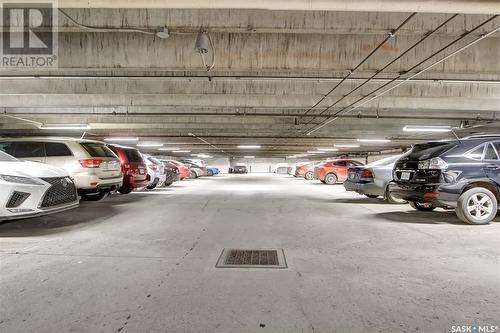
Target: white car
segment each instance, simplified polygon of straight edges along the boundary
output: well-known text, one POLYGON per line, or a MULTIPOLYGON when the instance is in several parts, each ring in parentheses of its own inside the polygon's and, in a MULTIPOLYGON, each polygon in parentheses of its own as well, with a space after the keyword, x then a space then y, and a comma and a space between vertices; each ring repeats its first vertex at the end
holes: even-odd
POLYGON ((166 176, 164 164, 155 158, 150 155, 142 154, 147 166, 147 170, 149 178, 149 184, 145 187, 148 189, 153 189, 158 186, 162 186, 166 180, 166 176))
POLYGON ((110 192, 120 188, 123 180, 121 168, 121 163, 117 156, 102 142, 91 140, 67 138, 43 137, 28 137, 24 138, 8 138, 0 139, 0 149, 10 155, 19 159, 44 163, 65 169, 73 179, 78 190, 79 195, 86 200, 99 200, 103 198, 110 192))
POLYGON ((0 152, 0 221, 12 219, 24 218, 55 213, 77 207, 79 203, 76 187, 73 181, 69 175, 65 170, 40 163, 19 160, 1 151, 0 152))

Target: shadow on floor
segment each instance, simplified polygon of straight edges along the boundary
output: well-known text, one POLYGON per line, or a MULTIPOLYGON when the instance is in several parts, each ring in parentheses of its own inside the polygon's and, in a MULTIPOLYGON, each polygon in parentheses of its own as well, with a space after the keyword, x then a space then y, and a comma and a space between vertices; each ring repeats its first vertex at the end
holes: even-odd
MULTIPOLYGON (((392 222, 399 223, 428 224, 450 224, 457 225, 470 226, 470 224, 465 223, 458 219, 458 218, 453 211, 444 211, 422 212, 411 210, 413 211, 395 212, 389 212, 379 213, 375 214, 376 217, 382 219, 392 222)), ((500 216, 496 215, 498 216, 493 220, 493 223, 500 222, 500 216)))
POLYGON ((79 207, 71 210, 51 215, 43 216, 32 218, 0 222, 0 239, 3 237, 27 237, 40 236, 63 232, 100 223, 118 214, 120 210, 116 206, 129 203, 140 200, 149 200, 145 197, 132 195, 121 195, 117 194, 97 202, 93 202, 81 201, 79 207))

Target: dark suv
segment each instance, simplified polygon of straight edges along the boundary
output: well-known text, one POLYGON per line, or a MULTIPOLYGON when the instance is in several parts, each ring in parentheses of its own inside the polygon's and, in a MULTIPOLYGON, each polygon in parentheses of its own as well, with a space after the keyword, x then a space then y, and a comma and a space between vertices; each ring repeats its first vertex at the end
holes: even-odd
POLYGON ((423 211, 432 211, 437 207, 454 208, 458 217, 463 221, 472 224, 486 224, 495 218, 500 200, 500 135, 493 135, 489 136, 475 136, 457 140, 432 142, 416 145, 396 162, 393 172, 393 181, 390 186, 391 193, 397 198, 407 200, 413 208, 423 211))

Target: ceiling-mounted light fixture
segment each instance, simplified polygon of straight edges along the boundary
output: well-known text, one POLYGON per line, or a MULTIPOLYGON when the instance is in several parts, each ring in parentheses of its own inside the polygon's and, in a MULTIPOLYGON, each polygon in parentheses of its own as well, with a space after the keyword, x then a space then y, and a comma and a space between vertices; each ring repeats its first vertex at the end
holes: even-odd
POLYGON ((326 151, 324 152, 328 151, 329 152, 333 151, 337 151, 340 149, 334 148, 319 148, 316 150, 321 151, 326 151))
POLYGON ((90 125, 88 124, 42 124, 38 126, 39 129, 46 130, 85 130, 90 129, 90 125))
POLYGON ((139 138, 137 137, 108 137, 110 138, 105 138, 104 141, 109 141, 113 142, 114 141, 119 142, 126 141, 124 142, 131 141, 139 141, 139 138))
POLYGON ((387 139, 357 139, 358 142, 376 143, 387 143, 392 141, 388 139, 387 139))
POLYGON ((174 150, 176 151, 172 151, 172 153, 189 153, 192 151, 188 150, 174 150))
POLYGON ((262 147, 259 145, 238 145, 237 147, 240 149, 259 149, 262 147))
POLYGON ((156 32, 156 36, 160 38, 165 39, 170 37, 170 33, 167 27, 166 26, 160 29, 160 30, 156 32))
POLYGON ((164 147, 160 148, 157 150, 162 151, 176 151, 180 149, 181 148, 175 147, 164 147))
POLYGON ((148 143, 144 142, 146 143, 139 143, 135 146, 140 147, 161 147, 164 145, 161 143, 153 143, 155 142, 148 143))
POLYGON ((244 156, 244 158, 251 159, 255 158, 255 156, 251 155, 253 156, 244 156))
POLYGON ((335 147, 340 148, 358 148, 361 146, 357 144, 334 144, 335 147))
POLYGON ((200 54, 203 66, 208 72, 213 69, 215 65, 215 49, 211 38, 209 34, 205 31, 200 31, 197 36, 195 43, 195 51, 200 54), (209 51, 209 47, 212 52, 212 65, 207 65, 205 58, 205 56, 209 51))
POLYGON ((449 126, 416 126, 408 125, 403 128, 403 131, 408 132, 451 132, 452 128, 449 126))

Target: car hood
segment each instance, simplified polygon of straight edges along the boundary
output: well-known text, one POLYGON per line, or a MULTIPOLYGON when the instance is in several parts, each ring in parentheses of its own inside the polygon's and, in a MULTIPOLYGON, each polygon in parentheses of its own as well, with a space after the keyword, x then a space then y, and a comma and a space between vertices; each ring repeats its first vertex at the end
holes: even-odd
POLYGON ((48 178, 53 177, 65 177, 69 174, 63 169, 51 166, 46 164, 27 161, 6 161, 4 162, 0 162, 0 174, 6 175, 26 177, 48 178))

